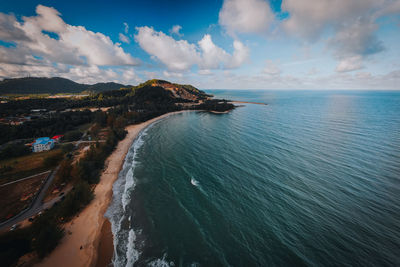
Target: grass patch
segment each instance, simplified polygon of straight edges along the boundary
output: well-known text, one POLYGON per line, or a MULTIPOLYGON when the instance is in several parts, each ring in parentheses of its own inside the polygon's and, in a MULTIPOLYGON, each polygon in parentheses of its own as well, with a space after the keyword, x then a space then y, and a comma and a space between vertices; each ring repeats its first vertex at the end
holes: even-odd
POLYGON ((0 184, 3 184, 9 182, 42 172, 50 169, 54 167, 58 162, 51 162, 52 164, 54 163, 56 164, 50 167, 48 158, 56 158, 62 153, 61 149, 55 149, 48 151, 40 152, 16 158, 3 160, 0 161, 0 184))

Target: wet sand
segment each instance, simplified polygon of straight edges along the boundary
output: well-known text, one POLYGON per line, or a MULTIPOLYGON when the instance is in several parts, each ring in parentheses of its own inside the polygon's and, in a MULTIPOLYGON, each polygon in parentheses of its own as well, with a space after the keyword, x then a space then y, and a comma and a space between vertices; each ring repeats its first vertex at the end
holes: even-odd
POLYGON ((100 241, 98 249, 98 256, 97 260, 96 267, 105 267, 109 266, 112 260, 114 248, 113 245, 113 235, 111 229, 111 225, 108 219, 106 219, 102 227, 100 241))

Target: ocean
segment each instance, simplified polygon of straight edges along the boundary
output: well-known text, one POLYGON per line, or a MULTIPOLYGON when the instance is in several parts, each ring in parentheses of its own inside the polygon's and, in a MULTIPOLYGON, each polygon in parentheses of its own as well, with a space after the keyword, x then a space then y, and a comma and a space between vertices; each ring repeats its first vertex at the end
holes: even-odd
POLYGON ((400 92, 368 91, 313 91, 211 90, 216 97, 236 100, 262 102, 269 105, 246 104, 227 114, 213 114, 205 112, 187 112, 170 116, 153 124, 142 132, 131 147, 113 189, 114 197, 106 215, 111 220, 115 249, 113 263, 117 266, 147 265, 152 266, 400 266, 400 92))

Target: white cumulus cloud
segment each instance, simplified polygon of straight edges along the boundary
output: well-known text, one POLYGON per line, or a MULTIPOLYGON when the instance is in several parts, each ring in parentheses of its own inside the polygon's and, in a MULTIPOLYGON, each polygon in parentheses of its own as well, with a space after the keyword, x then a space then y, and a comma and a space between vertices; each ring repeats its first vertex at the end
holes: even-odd
POLYGON ((151 28, 146 26, 137 28, 138 33, 135 35, 135 39, 146 52, 160 61, 167 66, 168 69, 174 71, 185 71, 190 69, 193 65, 197 65, 201 69, 235 68, 241 65, 247 60, 249 52, 247 47, 239 41, 234 41, 233 46, 234 50, 232 55, 228 53, 223 49, 214 44, 210 35, 206 34, 198 43, 197 45, 184 40, 176 40, 162 32, 158 32, 151 28))
POLYGON ((327 28, 332 27, 335 29, 341 28, 341 24, 346 24, 353 21, 361 16, 365 16, 370 14, 369 12, 383 4, 384 0, 321 0, 317 1, 299 0, 284 0, 282 3, 282 10, 289 12, 289 18, 284 23, 284 28, 291 34, 310 39, 317 39, 327 28))
POLYGON ((129 30, 129 24, 125 22, 123 23, 124 27, 124 30, 125 34, 128 34, 129 30))
POLYGON ((173 34, 174 34, 180 37, 184 35, 179 31, 182 29, 182 26, 178 25, 175 25, 170 29, 170 33, 173 34))
POLYGON ((129 37, 123 34, 124 33, 119 33, 119 39, 121 42, 128 43, 129 45, 130 41, 129 37))
MULTIPOLYGON (((76 26, 70 25, 64 22, 59 12, 54 8, 38 5, 36 9, 36 16, 22 18, 22 22, 18 21, 12 16, 0 13, 0 36, 2 40, 10 41, 16 43, 16 48, 3 48, 14 57, 26 57, 33 56, 57 63, 76 65, 86 64, 91 65, 137 65, 138 61, 129 54, 124 51, 119 45, 115 43, 107 36, 101 33, 88 30, 82 26, 76 26)), ((0 58, 3 63, 5 58, 0 58)))
POLYGON ((194 64, 200 60, 200 53, 196 50, 196 46, 187 42, 186 40, 181 40, 177 41, 171 37, 167 35, 162 32, 157 32, 152 28, 146 26, 144 27, 137 27, 138 32, 134 39, 138 42, 142 49, 146 51, 149 54, 156 57, 170 69, 175 70, 187 70, 194 64))
MULTIPOLYGON (((119 43, 115 43, 107 36, 102 33, 91 31, 82 26, 69 25, 63 20, 60 13, 55 8, 38 5, 36 9, 36 15, 22 18, 19 22, 14 15, 8 15, 0 12, 0 40, 13 43, 13 47, 0 46, 0 77, 5 78, 27 76, 59 76, 72 79, 76 81, 89 83, 103 81, 128 81, 128 78, 136 79, 123 67, 137 65, 139 61, 123 50, 119 43), (120 70, 110 69, 111 66, 120 67, 120 70)), ((126 23, 125 30, 128 27, 126 23)))
POLYGON ((266 62, 266 66, 263 70, 262 73, 273 76, 281 74, 281 70, 278 65, 274 61, 270 60, 267 60, 266 62))
POLYGON ((226 51, 219 47, 214 44, 209 34, 206 34, 198 43, 199 46, 202 52, 202 56, 200 61, 199 62, 201 69, 215 69, 219 68, 222 63, 228 61, 230 56, 226 51))
POLYGON ((339 72, 347 72, 362 69, 363 67, 362 61, 362 57, 360 56, 353 56, 351 57, 345 58, 340 61, 339 62, 336 68, 336 71, 339 72))
MULTIPOLYGON (((236 36, 241 33, 250 33, 263 35, 276 34, 278 30, 297 38, 304 43, 313 43, 321 40, 326 41, 327 46, 333 53, 334 58, 343 66, 344 62, 354 62, 354 58, 358 58, 362 62, 385 49, 383 42, 379 40, 376 34, 379 28, 378 19, 386 15, 400 14, 400 0, 320 0, 316 1, 304 0, 282 0, 281 14, 287 14, 287 18, 279 19, 271 9, 269 1, 263 0, 225 0, 219 13, 219 24, 225 28, 229 34, 236 36), (272 25, 277 27, 270 27, 272 25)), ((339 65, 337 69, 343 69, 339 65)))
POLYGON ((284 0, 281 8, 289 13, 289 18, 283 22, 283 28, 291 34, 312 42, 317 41, 325 33, 332 32, 332 36, 328 38, 328 47, 332 48, 334 56, 339 62, 336 70, 340 72, 356 70, 361 68, 365 59, 384 50, 385 48, 382 42, 377 38, 376 33, 379 27, 376 21, 382 16, 386 14, 391 14, 400 12, 400 5, 398 0, 337 0, 333 1, 327 0, 312 1, 302 0, 284 0))
POLYGON ((129 32, 129 24, 125 22, 123 23, 124 27, 124 33, 119 33, 119 39, 121 42, 129 44, 130 43, 130 39, 128 34, 129 32))
POLYGON ((249 48, 247 47, 241 42, 237 40, 235 40, 233 44, 234 50, 232 57, 229 60, 226 66, 228 68, 236 68, 240 66, 245 62, 246 62, 248 57, 249 57, 249 48))
POLYGON ((232 34, 236 33, 261 33, 267 30, 272 22, 274 21, 274 15, 269 5, 263 0, 224 0, 222 8, 219 13, 219 23, 227 29, 228 33, 232 34))
POLYGON ((0 13, 0 40, 7 41, 29 41, 28 37, 25 33, 20 27, 20 25, 16 19, 14 15, 9 15, 2 13, 0 13))
POLYGON ((179 72, 173 72, 163 71, 163 75, 167 78, 182 78, 183 76, 183 74, 179 72))

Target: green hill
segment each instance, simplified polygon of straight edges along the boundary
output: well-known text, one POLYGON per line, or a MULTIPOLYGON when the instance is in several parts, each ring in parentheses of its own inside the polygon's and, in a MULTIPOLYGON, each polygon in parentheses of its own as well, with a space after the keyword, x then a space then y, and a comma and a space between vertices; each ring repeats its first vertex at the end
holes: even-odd
POLYGON ((156 79, 152 79, 145 82, 133 88, 138 89, 148 87, 161 87, 165 89, 166 90, 170 91, 175 98, 180 98, 195 101, 193 100, 205 99, 212 96, 208 94, 203 91, 198 89, 191 85, 185 85, 173 83, 163 80, 156 79))

